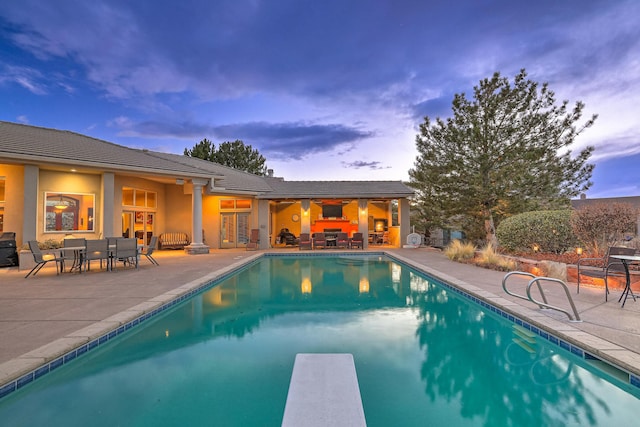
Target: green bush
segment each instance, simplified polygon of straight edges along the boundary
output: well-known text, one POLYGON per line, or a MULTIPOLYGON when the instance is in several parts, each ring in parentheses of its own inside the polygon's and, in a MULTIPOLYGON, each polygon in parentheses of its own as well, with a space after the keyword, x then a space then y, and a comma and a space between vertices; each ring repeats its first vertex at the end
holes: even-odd
POLYGON ((532 252, 537 250, 541 252, 562 253, 575 246, 577 242, 571 226, 571 210, 553 210, 549 211, 535 211, 515 215, 502 221, 496 229, 496 234, 501 247, 514 252, 532 252))

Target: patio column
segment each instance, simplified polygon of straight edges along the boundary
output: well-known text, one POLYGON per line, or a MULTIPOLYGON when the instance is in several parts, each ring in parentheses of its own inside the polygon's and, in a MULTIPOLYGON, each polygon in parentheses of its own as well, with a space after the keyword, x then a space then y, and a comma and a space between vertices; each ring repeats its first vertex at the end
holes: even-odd
POLYGON ((369 233, 368 224, 368 199, 358 199, 358 232, 362 233, 363 237, 363 247, 364 249, 368 248, 368 239, 369 233))
MULTIPOLYGON (((101 199, 102 208, 101 223, 102 237, 104 238, 114 236, 115 222, 116 220, 114 216, 114 203, 115 195, 114 188, 115 184, 114 173, 108 172, 104 172, 102 175, 102 192, 101 199)), ((98 231, 95 212, 94 213, 94 231, 98 231)), ((118 218, 119 222, 122 219, 118 218)))
POLYGON ((270 209, 269 200, 258 200, 258 214, 259 242, 259 249, 268 249, 270 246, 269 214, 270 209))
MULTIPOLYGON (((23 206, 23 220, 22 243, 37 239, 37 214, 39 175, 39 167, 32 165, 24 165, 24 183, 23 206)), ((43 199, 42 204, 46 203, 43 199)))
POLYGON ((191 244, 185 247, 185 252, 190 255, 197 254, 204 254, 209 253, 209 246, 202 244, 202 192, 203 186, 207 184, 208 181, 204 179, 193 179, 191 181, 193 186, 192 199, 192 240, 191 244))
POLYGON ((301 210, 300 214, 301 222, 301 233, 311 233, 311 229, 310 227, 311 223, 310 204, 310 199, 301 199, 301 210))
POLYGON ((403 247, 407 240, 408 235, 411 233, 410 226, 410 206, 409 201, 406 197, 398 200, 398 219, 400 227, 400 231, 399 236, 400 240, 398 243, 398 247, 403 247))

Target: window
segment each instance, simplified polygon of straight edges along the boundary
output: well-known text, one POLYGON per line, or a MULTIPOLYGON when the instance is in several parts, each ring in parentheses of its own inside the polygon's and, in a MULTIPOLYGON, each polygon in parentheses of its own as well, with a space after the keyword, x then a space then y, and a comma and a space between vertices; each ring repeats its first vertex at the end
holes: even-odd
POLYGON ((45 232, 93 231, 94 231, 95 194, 52 192, 45 192, 45 232))
POLYGON ((149 191, 138 189, 123 187, 122 192, 122 205, 125 206, 147 208, 156 208, 157 194, 156 192, 149 191))
POLYGON ((220 202, 220 210, 250 210, 253 202, 249 199, 221 199, 220 202))

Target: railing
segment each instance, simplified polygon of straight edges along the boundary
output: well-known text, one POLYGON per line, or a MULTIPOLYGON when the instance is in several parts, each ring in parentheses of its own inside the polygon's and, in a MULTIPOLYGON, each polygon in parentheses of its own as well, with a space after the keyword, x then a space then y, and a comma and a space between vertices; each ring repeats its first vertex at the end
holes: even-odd
POLYGON ((582 322, 567 286, 562 280, 549 277, 538 277, 528 272, 514 271, 506 274, 502 282, 503 290, 508 294, 515 297, 533 302, 542 309, 546 308, 562 312, 568 316, 571 322, 582 322), (549 304, 543 290, 541 285, 541 281, 560 284, 564 290, 570 305, 573 312, 573 316, 566 310, 549 304), (509 277, 514 275, 530 277, 532 278, 528 283, 526 289, 526 296, 515 293, 507 289, 507 280, 509 277), (542 298, 540 302, 531 295, 531 287, 536 284, 542 298))

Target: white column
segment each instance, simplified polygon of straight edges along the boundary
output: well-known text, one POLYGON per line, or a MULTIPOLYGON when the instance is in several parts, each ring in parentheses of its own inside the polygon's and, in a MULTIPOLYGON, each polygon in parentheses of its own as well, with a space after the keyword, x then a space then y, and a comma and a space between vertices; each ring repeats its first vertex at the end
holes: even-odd
POLYGON ((202 192, 203 186, 207 184, 208 181, 204 179, 193 179, 192 182, 193 187, 192 198, 192 240, 191 244, 185 247, 185 252, 188 254, 202 254, 209 253, 209 246, 202 244, 202 192))
POLYGON ((410 224, 410 204, 408 198, 403 198, 398 200, 398 219, 400 227, 400 231, 399 236, 400 240, 398 243, 398 247, 402 247, 406 243, 408 235, 411 233, 410 224))
POLYGON ((363 237, 363 247, 366 249, 368 246, 368 199, 358 199, 358 232, 362 233, 363 237))
POLYGON ((300 214, 301 222, 301 233, 311 233, 310 203, 310 199, 301 199, 301 210, 300 214))
MULTIPOLYGON (((114 236, 115 223, 116 219, 114 216, 114 207, 115 193, 114 189, 115 183, 114 174, 110 172, 104 172, 102 175, 102 198, 101 202, 102 208, 102 214, 100 220, 102 235, 103 238, 114 236)), ((98 226, 96 222, 96 213, 94 210, 94 231, 98 231, 98 226)), ((121 220, 119 217, 117 220, 121 220)))
MULTIPOLYGON (((23 204, 23 219, 22 242, 24 243, 30 240, 37 240, 37 223, 39 174, 39 167, 32 165, 24 165, 24 181, 23 204)), ((42 203, 44 206, 45 200, 43 199, 42 203)))
POLYGON ((269 218, 269 200, 258 200, 258 212, 259 238, 259 249, 267 249, 270 247, 269 218))

